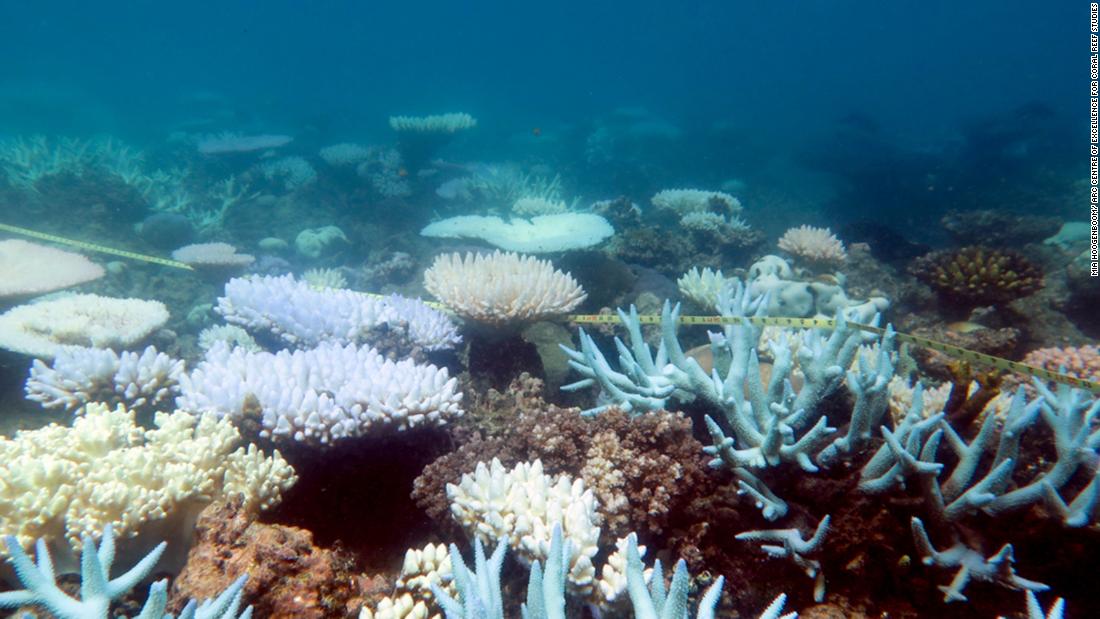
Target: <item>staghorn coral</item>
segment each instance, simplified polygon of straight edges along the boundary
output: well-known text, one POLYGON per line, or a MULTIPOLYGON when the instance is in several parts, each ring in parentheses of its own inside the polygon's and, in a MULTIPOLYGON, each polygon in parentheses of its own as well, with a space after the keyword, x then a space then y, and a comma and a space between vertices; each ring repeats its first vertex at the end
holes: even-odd
POLYGON ((955 250, 946 250, 933 252, 917 259, 910 267, 911 273, 929 285, 947 302, 964 307, 973 307, 985 305, 1002 305, 1031 294, 1043 286, 1042 272, 1037 267, 1019 253, 1009 250, 992 249, 981 246, 970 246, 955 250))

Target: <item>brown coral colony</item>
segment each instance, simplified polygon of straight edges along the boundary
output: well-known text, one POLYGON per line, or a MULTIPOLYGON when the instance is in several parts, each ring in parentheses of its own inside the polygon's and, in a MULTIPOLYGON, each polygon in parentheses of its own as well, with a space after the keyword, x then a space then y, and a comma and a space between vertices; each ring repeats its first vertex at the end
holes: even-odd
POLYGON ((982 246, 969 246, 954 250, 947 250, 932 252, 915 260, 910 269, 913 274, 931 287, 946 301, 967 306, 1002 305, 1034 293, 1043 286, 1042 273, 1036 266, 1019 253, 1009 250, 993 249, 982 246))

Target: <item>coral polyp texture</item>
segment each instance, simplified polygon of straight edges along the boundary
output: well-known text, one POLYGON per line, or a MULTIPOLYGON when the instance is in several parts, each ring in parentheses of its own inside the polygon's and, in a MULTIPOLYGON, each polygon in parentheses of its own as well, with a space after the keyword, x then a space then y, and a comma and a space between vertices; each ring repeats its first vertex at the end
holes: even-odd
POLYGON ((478 121, 468 113, 447 113, 438 115, 430 115, 421 117, 407 116, 390 116, 389 123, 392 130, 400 132, 425 133, 454 133, 476 127, 478 121))
POLYGON ((451 348, 460 341, 456 326, 446 315, 418 301, 397 296, 381 298, 342 289, 325 288, 319 289, 289 276, 256 276, 232 279, 225 285, 225 295, 219 298, 215 309, 228 322, 250 330, 271 332, 289 345, 308 347, 324 342, 336 342, 344 344, 376 343, 378 339, 400 337, 404 348, 418 348, 429 351, 451 348))
POLYGON ((67 346, 76 346, 100 348, 124 348, 138 343, 164 324, 170 318, 167 308, 162 302, 136 299, 121 299, 90 295, 71 295, 52 300, 18 306, 0 315, 0 348, 42 358, 52 358, 67 346))
POLYGON ((115 409, 92 403, 70 428, 53 424, 37 430, 17 432, 13 438, 0 439, 0 457, 6 469, 0 486, 0 533, 15 536, 23 546, 43 537, 50 545, 68 543, 74 549, 83 535, 94 534, 110 523, 122 537, 134 537, 153 525, 159 531, 170 531, 186 540, 194 516, 207 504, 220 497, 239 496, 249 512, 277 505, 283 492, 293 484, 297 476, 277 452, 267 457, 253 445, 241 447, 239 433, 228 420, 218 420, 214 415, 196 416, 185 413, 157 413, 152 430, 145 430, 134 423, 134 414, 121 406, 115 409))
POLYGON ((834 266, 843 263, 847 257, 847 253, 842 242, 827 228, 820 228, 804 225, 799 227, 788 229, 779 240, 778 245, 780 250, 787 252, 803 262, 818 266, 834 266))
POLYGON ((910 269, 913 274, 931 287, 946 301, 965 306, 1001 305, 1032 294, 1043 286, 1043 279, 1041 270, 1021 254, 1010 250, 993 249, 981 246, 970 246, 959 249, 936 251, 919 258, 913 263, 910 269))
POLYGON ((487 324, 500 325, 538 320, 570 312, 586 299, 585 292, 572 276, 555 269, 550 262, 529 256, 497 251, 488 255, 467 253, 464 257, 456 253, 437 256, 433 264, 425 273, 425 288, 461 317, 487 324))
POLYGON ((93 281, 102 277, 105 273, 103 268, 81 255, 16 239, 0 241, 0 298, 37 295, 93 281))
POLYGON ((1037 349, 1030 352, 1020 361, 1024 364, 1057 372, 1062 372, 1081 378, 1100 383, 1100 347, 1092 344, 1078 347, 1050 347, 1037 349))
POLYGON ((274 353, 249 352, 241 348, 230 349, 223 343, 215 344, 192 373, 181 378, 181 394, 176 403, 183 410, 213 413, 238 420, 253 412, 261 413, 262 437, 327 445, 336 440, 430 425, 442 425, 463 413, 456 379, 448 377, 447 369, 406 360, 393 362, 371 348, 327 342, 312 349, 274 353))

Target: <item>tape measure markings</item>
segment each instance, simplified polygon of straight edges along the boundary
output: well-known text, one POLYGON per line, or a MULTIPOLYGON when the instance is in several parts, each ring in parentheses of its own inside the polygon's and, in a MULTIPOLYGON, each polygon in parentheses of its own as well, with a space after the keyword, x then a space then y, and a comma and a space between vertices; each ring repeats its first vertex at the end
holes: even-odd
MULTIPOLYGON (((965 361, 1032 376, 1087 390, 1096 393, 1100 393, 1100 383, 1036 367, 918 336, 901 333, 895 333, 898 341, 919 345, 965 361)), ((185 270, 194 271, 192 266, 181 262, 76 240, 0 223, 0 230, 24 236, 79 248, 94 252, 108 254, 185 270)), ((679 325, 710 325, 733 324, 746 320, 758 326, 778 326, 790 328, 836 328, 835 320, 817 318, 695 316, 680 316, 679 325)), ((579 315, 566 315, 566 321, 579 324, 609 324, 622 322, 618 316, 613 314, 579 315)), ((886 332, 883 328, 857 323, 849 323, 850 327, 880 335, 886 332)), ((649 314, 637 316, 640 324, 659 324, 662 316, 649 314)), ((446 305, 431 301, 421 301, 436 310, 447 310, 446 305)), ((386 296, 374 293, 363 293, 369 296, 380 298, 386 296)))
POLYGON ((185 270, 194 270, 191 265, 173 260, 113 248, 76 240, 9 225, 0 223, 0 230, 24 236, 74 247, 94 252, 112 255, 185 270))

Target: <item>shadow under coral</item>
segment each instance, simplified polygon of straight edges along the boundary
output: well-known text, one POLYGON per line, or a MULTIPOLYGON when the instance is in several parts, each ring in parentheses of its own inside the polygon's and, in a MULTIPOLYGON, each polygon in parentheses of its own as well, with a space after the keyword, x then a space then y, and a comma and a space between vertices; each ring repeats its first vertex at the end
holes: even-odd
POLYGON ((425 466, 447 450, 448 440, 446 433, 432 429, 399 432, 383 438, 372 437, 338 442, 331 447, 280 446, 282 453, 298 473, 299 479, 278 507, 264 514, 262 521, 304 528, 312 532, 319 547, 339 546, 357 556, 359 569, 370 572, 383 571, 399 563, 407 548, 422 544, 431 531, 431 522, 410 498, 413 482, 425 466))

